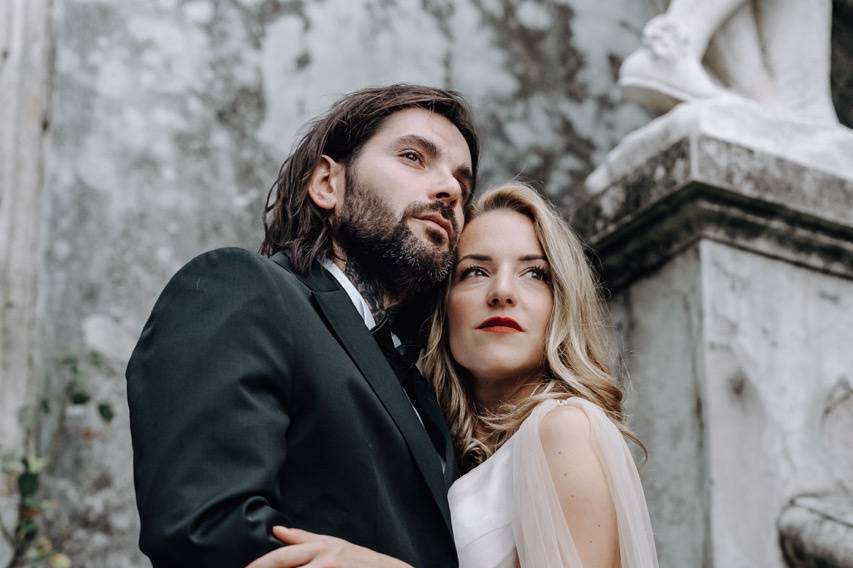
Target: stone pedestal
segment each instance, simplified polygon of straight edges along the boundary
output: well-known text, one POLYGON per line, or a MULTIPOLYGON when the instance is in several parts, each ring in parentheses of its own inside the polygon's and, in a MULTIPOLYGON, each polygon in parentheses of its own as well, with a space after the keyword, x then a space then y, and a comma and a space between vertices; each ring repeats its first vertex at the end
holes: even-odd
MULTIPOLYGON (((745 145, 709 126, 707 108, 664 117, 627 139, 589 181, 597 192, 571 216, 573 225, 592 246, 626 362, 630 424, 649 448, 649 459, 641 468, 662 567, 785 567, 779 529, 808 538, 814 531, 796 529, 807 515, 782 515, 806 495, 834 495, 832 503, 843 502, 853 490, 853 176, 843 176, 848 165, 827 158, 816 168, 793 152, 775 151, 770 129, 745 145), (753 143, 763 137, 769 144, 753 143)), ((814 546, 831 549, 850 566, 853 562, 841 541, 852 534, 836 514, 837 525, 819 532, 824 541, 814 546)), ((841 147, 853 143, 850 132, 836 132, 841 147)), ((782 124, 776 131, 796 136, 794 126, 782 124)), ((792 149, 794 141, 781 139, 777 142, 792 149)))

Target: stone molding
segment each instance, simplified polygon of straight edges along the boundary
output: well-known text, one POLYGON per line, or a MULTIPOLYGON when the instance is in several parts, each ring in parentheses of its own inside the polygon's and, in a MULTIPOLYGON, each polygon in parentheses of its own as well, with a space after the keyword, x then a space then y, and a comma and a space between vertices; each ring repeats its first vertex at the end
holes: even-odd
POLYGON ((42 198, 44 179, 44 153, 48 119, 51 55, 50 0, 13 0, 0 3, 0 303, 0 442, 3 446, 16 445, 21 436, 16 418, 18 409, 32 396, 38 372, 37 345, 38 341, 39 273, 41 264, 42 198))
POLYGON ((692 133, 673 143, 590 198, 569 216, 574 227, 594 251, 602 279, 608 288, 615 290, 654 270, 672 257, 701 239, 708 239, 847 278, 853 278, 853 180, 802 165, 787 158, 700 133, 692 133))

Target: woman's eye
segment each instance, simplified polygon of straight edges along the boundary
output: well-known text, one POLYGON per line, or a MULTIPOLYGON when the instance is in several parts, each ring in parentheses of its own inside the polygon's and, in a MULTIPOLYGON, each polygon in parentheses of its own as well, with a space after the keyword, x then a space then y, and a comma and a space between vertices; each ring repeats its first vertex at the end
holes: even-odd
POLYGON ((533 267, 528 270, 524 275, 531 278, 540 280, 544 282, 548 281, 549 277, 548 273, 546 269, 542 267, 533 267))
POLYGON ((464 269, 460 272, 459 279, 461 280, 473 276, 477 277, 482 276, 487 276, 486 272, 480 267, 472 266, 464 269))

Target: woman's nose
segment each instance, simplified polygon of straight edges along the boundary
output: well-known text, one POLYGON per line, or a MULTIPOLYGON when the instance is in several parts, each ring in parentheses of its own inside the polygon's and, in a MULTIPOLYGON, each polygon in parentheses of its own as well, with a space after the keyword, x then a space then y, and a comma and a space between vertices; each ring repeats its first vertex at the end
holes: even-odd
POLYGON ((508 305, 510 306, 516 304, 516 292, 510 277, 498 275, 492 281, 492 286, 489 291, 487 301, 488 305, 492 307, 498 307, 508 305))

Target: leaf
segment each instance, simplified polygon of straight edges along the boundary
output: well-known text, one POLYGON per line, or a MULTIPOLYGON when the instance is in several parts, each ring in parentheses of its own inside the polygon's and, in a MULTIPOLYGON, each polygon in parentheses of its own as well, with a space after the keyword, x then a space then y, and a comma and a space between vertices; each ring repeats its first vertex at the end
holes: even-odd
POLYGON ((31 496, 23 497, 20 504, 19 518, 24 518, 33 519, 43 512, 47 503, 40 499, 35 498, 31 496))
POLYGON ((114 418, 115 414, 113 409, 111 405, 107 402, 102 402, 98 404, 97 409, 101 417, 105 422, 109 423, 114 418))
POLYGON ((71 404, 76 405, 82 405, 87 403, 92 398, 89 394, 84 391, 80 390, 73 390, 70 394, 70 400, 71 404))
POLYGON ((23 517, 25 518, 19 518, 19 523, 17 527, 16 533, 21 536, 18 538, 26 539, 30 539, 36 534, 37 528, 34 521, 30 518, 23 517))
POLYGON ((49 557, 48 562, 48 566, 51 568, 72 568, 72 563, 70 559, 67 555, 60 553, 54 553, 49 557))
POLYGON ((20 495, 24 498, 33 495, 38 488, 39 481, 38 479, 38 475, 26 471, 18 476, 18 488, 20 495))
POLYGON ((43 414, 47 414, 49 413, 51 408, 50 404, 50 400, 47 398, 43 398, 40 400, 39 407, 40 409, 43 414))
POLYGON ((45 468, 47 464, 48 460, 45 458, 38 456, 28 456, 27 461, 27 468, 29 473, 37 474, 41 473, 45 468))

